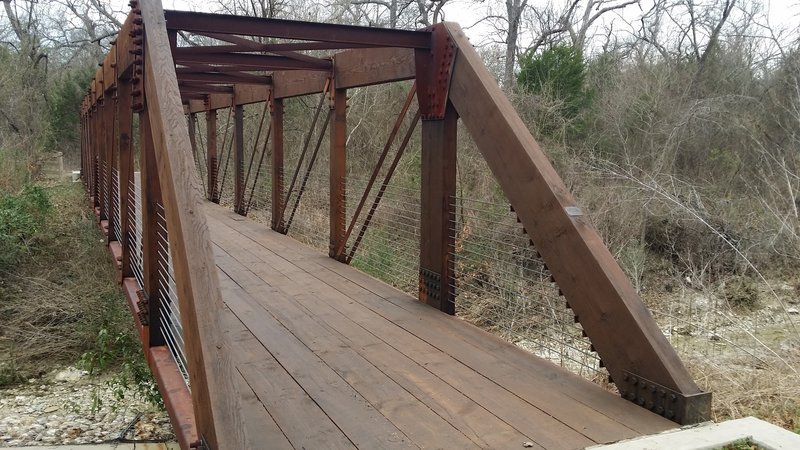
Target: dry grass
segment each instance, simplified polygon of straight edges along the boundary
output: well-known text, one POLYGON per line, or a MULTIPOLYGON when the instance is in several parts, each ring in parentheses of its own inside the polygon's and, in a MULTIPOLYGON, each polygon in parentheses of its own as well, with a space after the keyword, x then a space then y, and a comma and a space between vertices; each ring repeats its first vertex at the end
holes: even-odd
MULTIPOLYGON (((0 334, 0 350, 5 356, 0 363, 0 385, 39 375, 62 363, 74 363, 86 352, 98 350, 98 340, 102 330, 115 341, 125 340, 131 329, 124 302, 115 281, 115 275, 107 252, 101 242, 103 238, 95 223, 95 215, 89 210, 81 184, 59 184, 47 187, 55 212, 42 231, 28 258, 11 271, 0 274, 0 320, 3 324, 0 334)), ((112 361, 116 356, 109 354, 102 357, 112 361)))

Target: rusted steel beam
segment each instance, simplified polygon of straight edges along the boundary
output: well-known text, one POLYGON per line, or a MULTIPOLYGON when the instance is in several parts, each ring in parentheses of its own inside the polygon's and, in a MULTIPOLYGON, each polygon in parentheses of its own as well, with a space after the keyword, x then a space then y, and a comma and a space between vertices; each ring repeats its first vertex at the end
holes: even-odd
POLYGON ((171 29, 200 33, 215 33, 318 41, 369 45, 376 47, 430 48, 430 37, 427 31, 410 31, 390 29, 380 29, 347 25, 329 24, 228 15, 167 10, 166 14, 167 26, 171 29))
POLYGON ((228 93, 212 93, 208 95, 207 101, 194 101, 190 102, 184 113, 199 112, 231 107, 232 101, 234 105, 243 105, 267 101, 270 96, 271 86, 264 85, 242 84, 233 84, 234 99, 228 93))
POLYGON ((231 65, 238 65, 250 68, 250 70, 262 70, 266 71, 302 69, 307 70, 330 70, 332 66, 331 61, 322 59, 314 58, 303 60, 282 56, 265 55, 241 53, 199 53, 194 52, 186 53, 179 48, 175 50, 174 57, 176 64, 191 64, 195 63, 208 64, 231 65))
POLYGON ((455 230, 452 224, 455 218, 457 131, 458 116, 452 105, 448 105, 443 119, 422 120, 421 190, 419 299, 425 303, 449 314, 455 314, 454 275, 455 230))
MULTIPOLYGON (((670 403, 661 406, 661 413, 680 423, 688 423, 707 419, 710 414, 710 394, 700 390, 650 314, 628 278, 614 259, 588 218, 578 207, 575 200, 503 93, 458 25, 447 22, 446 27, 458 51, 453 71, 449 97, 516 212, 566 299, 623 396, 650 407, 648 394, 664 392, 670 403)), ((651 406, 659 413, 655 400, 651 406)))
POLYGON ((218 173, 217 136, 217 110, 210 110, 206 112, 206 122, 207 138, 206 142, 207 150, 207 199, 212 202, 219 203, 219 192, 217 191, 218 179, 217 181, 218 173))
POLYGON ((285 208, 283 195, 284 185, 284 142, 283 137, 284 115, 284 103, 282 98, 274 98, 271 102, 271 117, 273 134, 271 164, 272 165, 271 208, 271 228, 276 231, 285 233, 284 228, 283 212, 285 208))
POLYGON ((344 246, 346 221, 346 163, 347 117, 346 113, 347 107, 347 89, 332 88, 330 127, 330 154, 329 163, 330 185, 329 189, 330 215, 329 257, 337 257, 337 249, 344 246))
MULTIPOLYGON (((233 86, 224 86, 198 82, 192 82, 180 81, 179 85, 181 92, 206 93, 204 94, 213 93, 221 93, 231 95, 235 92, 233 86)), ((192 114, 197 112, 188 112, 192 114)))
POLYGON ((334 57, 334 78, 337 86, 344 88, 352 88, 412 79, 416 76, 414 50, 403 48, 376 48, 374 49, 363 49, 337 53, 334 57))
MULTIPOLYGON (((413 50, 402 49, 360 49, 341 52, 334 57, 334 80, 341 89, 412 79, 415 75, 413 50)), ((274 92, 274 98, 289 98, 322 92, 329 74, 319 71, 293 70, 272 72, 272 88, 274 92)), ((233 83, 236 94, 236 104, 246 104, 265 101, 269 98, 270 86, 248 85, 233 83)), ((199 101, 190 102, 185 113, 230 107, 231 98, 223 94, 211 94, 207 103, 199 101)))
POLYGON ((326 82, 330 79, 330 74, 318 71, 277 71, 272 73, 274 96, 276 98, 288 98, 313 94, 322 92, 326 82))
POLYGON ((197 72, 220 73, 237 73, 235 72, 247 73, 253 71, 261 72, 268 69, 264 67, 255 65, 209 65, 196 63, 196 64, 185 63, 178 66, 178 70, 182 72, 197 72))
POLYGON ((200 437, 196 423, 192 396, 183 379, 180 370, 168 349, 164 347, 153 347, 145 350, 148 355, 149 364, 157 382, 166 408, 174 428, 175 435, 182 449, 188 449, 199 441, 200 437))
POLYGON ((119 186, 121 194, 120 215, 120 223, 122 254, 122 263, 121 274, 122 278, 133 277, 131 256, 132 252, 130 234, 134 226, 135 217, 130 214, 135 207, 135 203, 132 197, 130 188, 134 182, 133 139, 133 120, 132 103, 130 94, 132 87, 130 80, 119 80, 119 84, 117 110, 119 127, 119 186))
POLYGON ((239 105, 234 107, 234 131, 233 135, 234 143, 234 210, 237 214, 244 215, 244 193, 245 189, 244 180, 244 111, 243 106, 239 105))
POLYGON ((255 43, 260 47, 254 48, 248 45, 218 45, 204 46, 182 47, 180 50, 186 53, 223 53, 256 51, 269 52, 298 51, 309 50, 343 49, 362 48, 370 48, 373 46, 366 44, 345 44, 325 42, 313 42, 280 43, 266 44, 255 43))
POLYGON ((219 315, 224 308, 207 224, 202 209, 204 202, 200 194, 200 183, 193 167, 187 130, 184 123, 176 72, 170 49, 164 14, 160 0, 139 3, 146 32, 145 61, 145 88, 149 121, 156 150, 167 224, 171 239, 170 254, 176 279, 182 281, 176 286, 192 392, 193 407, 199 438, 213 450, 256 448, 249 444, 245 434, 234 368, 228 342, 221 329, 219 315))
MULTIPOLYGON (((264 52, 264 45, 252 40, 233 35, 212 33, 206 33, 203 35, 210 37, 237 45, 245 47, 252 51, 264 52)), ((310 64, 314 67, 320 67, 324 69, 330 69, 331 65, 329 59, 318 58, 292 51, 271 50, 270 52, 280 56, 305 62, 310 64)))
POLYGON ((196 118, 196 114, 193 113, 186 116, 188 130, 193 159, 195 162, 197 159, 198 148, 197 141, 196 118))
POLYGON ((190 69, 177 69, 177 80, 182 81, 187 81, 204 82, 222 84, 251 84, 264 85, 271 84, 272 80, 270 76, 264 76, 254 75, 247 73, 220 73, 197 71, 190 69))

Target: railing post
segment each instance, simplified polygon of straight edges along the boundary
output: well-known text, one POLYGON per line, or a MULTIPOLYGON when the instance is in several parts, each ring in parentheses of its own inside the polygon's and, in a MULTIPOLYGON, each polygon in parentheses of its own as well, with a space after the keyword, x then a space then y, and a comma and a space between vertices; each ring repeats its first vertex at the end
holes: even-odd
POLYGON ((108 225, 107 244, 118 240, 114 232, 117 220, 117 211, 120 206, 118 203, 118 198, 116 189, 120 189, 118 164, 119 162, 119 141, 117 131, 117 122, 118 96, 106 94, 106 101, 108 102, 106 114, 106 144, 108 148, 108 177, 107 181, 108 201, 107 215, 108 225), (114 183, 114 169, 117 168, 117 185, 115 190, 114 183))
POLYGON ((236 105, 234 109, 234 195, 234 210, 237 214, 244 215, 244 189, 245 191, 244 181, 244 109, 242 105, 236 105))
POLYGON ((122 251, 122 260, 121 275, 123 279, 134 276, 131 261, 131 243, 129 232, 133 227, 134 218, 130 214, 132 206, 130 187, 134 182, 134 170, 132 144, 132 121, 133 117, 131 93, 132 85, 130 80, 119 80, 117 111, 119 126, 119 185, 121 202, 120 207, 120 232, 122 251))
POLYGON ((100 128, 98 123, 99 115, 99 107, 96 102, 92 107, 90 122, 90 136, 92 183, 92 195, 93 201, 92 208, 100 208, 100 193, 99 184, 100 166, 98 130, 100 128))
POLYGON ((206 115, 207 141, 207 196, 208 200, 215 203, 219 203, 219 194, 217 188, 218 184, 218 169, 217 140, 217 110, 207 110, 206 115))
POLYGON ((142 229, 143 261, 143 289, 146 295, 149 331, 149 341, 145 347, 165 345, 165 340, 161 331, 160 306, 163 294, 163 288, 160 283, 159 266, 159 244, 166 246, 166 242, 162 242, 158 230, 159 226, 167 227, 159 215, 157 205, 162 204, 162 193, 148 111, 144 110, 139 116, 140 138, 140 168, 142 229))
POLYGON ((347 89, 332 89, 331 113, 330 134, 330 226, 329 256, 336 257, 337 249, 340 248, 344 249, 344 243, 346 227, 346 143, 347 123, 346 117, 347 101, 347 89))
MULTIPOLYGON (((102 172, 101 181, 101 194, 100 221, 105 220, 107 225, 110 225, 109 221, 111 193, 111 176, 113 152, 110 143, 110 139, 111 133, 109 129, 109 113, 111 109, 111 98, 106 94, 102 92, 102 102, 100 107, 99 122, 100 139, 99 141, 100 147, 101 163, 100 168, 102 172)), ((105 231, 110 234, 110 227, 105 231)))
POLYGON ((422 133, 420 251, 419 298, 425 303, 450 314, 455 314, 454 277, 453 258, 455 235, 452 225, 455 214, 454 199, 456 192, 457 114, 449 101, 443 119, 426 119, 422 121, 422 133))
POLYGON ((283 128, 284 116, 284 104, 282 98, 273 98, 271 115, 273 139, 272 143, 273 147, 272 156, 272 199, 271 206, 272 210, 271 219, 271 226, 273 230, 280 232, 285 233, 283 213, 284 209, 284 187, 283 183, 284 167, 283 128))
POLYGON ((196 117, 196 113, 190 113, 186 116, 191 148, 194 161, 197 161, 197 154, 198 150, 197 141, 197 132, 195 123, 196 117))

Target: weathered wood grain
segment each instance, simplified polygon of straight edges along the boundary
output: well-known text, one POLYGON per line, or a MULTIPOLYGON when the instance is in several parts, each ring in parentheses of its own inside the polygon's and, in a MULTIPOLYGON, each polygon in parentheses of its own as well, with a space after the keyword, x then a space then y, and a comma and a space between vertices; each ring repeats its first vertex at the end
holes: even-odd
POLYGON ((140 2, 145 32, 145 78, 146 106, 156 153, 168 228, 171 236, 170 250, 176 279, 181 281, 177 287, 194 407, 198 431, 212 449, 250 449, 244 431, 234 368, 231 362, 227 344, 220 328, 218 315, 223 307, 205 218, 202 211, 203 195, 192 161, 188 133, 185 124, 175 69, 171 53, 161 1, 140 2))

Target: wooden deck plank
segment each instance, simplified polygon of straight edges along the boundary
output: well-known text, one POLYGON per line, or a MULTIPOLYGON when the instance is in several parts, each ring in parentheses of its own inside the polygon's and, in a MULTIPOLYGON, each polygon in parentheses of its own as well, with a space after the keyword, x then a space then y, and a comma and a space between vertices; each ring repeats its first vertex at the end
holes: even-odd
MULTIPOLYGON (((372 298, 376 296, 388 300, 391 305, 379 302, 373 305, 384 311, 392 312, 392 323, 414 325, 424 331, 445 331, 495 355, 501 367, 513 366, 509 369, 516 373, 520 370, 531 371, 546 378, 553 378, 554 365, 539 358, 532 358, 530 353, 474 326, 467 326, 459 319, 444 314, 431 314, 427 307, 404 293, 363 273, 325 257, 317 257, 310 248, 304 247, 306 256, 298 260, 299 264, 319 278, 325 279, 334 278, 333 283, 340 283, 342 279, 350 282, 341 285, 349 288, 345 294, 361 298, 372 298), (402 309, 414 314, 405 314, 396 308, 402 309), (324 268, 334 274, 327 273, 319 268, 324 268)), ((675 427, 674 423, 652 413, 643 414, 643 410, 616 396, 591 383, 587 383, 581 377, 558 369, 564 375, 553 380, 564 393, 593 409, 626 424, 630 428, 641 433, 652 433, 675 427)), ((288 257, 297 252, 288 251, 286 238, 276 234, 264 233, 258 223, 243 223, 238 228, 257 242, 261 240, 267 248, 281 249, 281 255, 288 257)))
MULTIPOLYGON (((353 322, 344 327, 343 333, 356 334, 350 346, 371 349, 373 357, 375 345, 382 344, 409 359, 418 360, 414 363, 425 368, 426 373, 422 375, 422 379, 436 379, 465 397, 472 398, 479 408, 485 408, 501 424, 509 423, 523 434, 527 431, 528 439, 538 443, 547 448, 582 448, 595 442, 572 429, 485 378, 480 374, 454 360, 439 350, 392 324, 369 310, 358 305, 343 312, 350 318, 359 318, 357 327, 366 327, 359 333, 359 329, 353 329, 353 322), (547 428, 552 434, 539 436, 532 430, 547 428), (387 341, 393 343, 400 351, 389 345, 387 341), (381 334, 383 341, 372 333, 381 334)), ((295 276, 303 276, 282 287, 295 296, 296 301, 307 300, 317 296, 324 296, 324 302, 342 309, 341 303, 354 303, 333 289, 320 289, 320 283, 309 278, 309 273, 302 271, 295 276), (311 295, 302 295, 304 291, 311 295)), ((248 251, 243 247, 235 247, 234 243, 228 242, 237 252, 248 251)), ((517 440, 503 442, 505 447, 517 440)), ((397 362, 393 361, 389 367, 393 369, 397 362)), ((274 266, 279 266, 280 262, 276 261, 274 266)), ((419 384, 420 378, 413 381, 419 384)))
MULTIPOLYGON (((580 429, 591 428, 592 422, 601 421, 592 437, 606 443, 609 437, 617 438, 620 431, 625 435, 638 435, 641 431, 634 427, 642 428, 644 432, 657 432, 674 426, 672 422, 650 413, 643 415, 642 410, 592 384, 545 361, 532 357, 529 353, 478 329, 446 315, 430 314, 426 307, 403 293, 368 276, 327 258, 314 255, 313 250, 306 248, 292 251, 293 243, 286 238, 263 233, 257 223, 241 223, 238 228, 257 240, 268 239, 267 247, 277 247, 282 257, 288 258, 300 252, 296 262, 318 278, 333 277, 338 279, 333 284, 352 278, 361 278, 361 282, 394 303, 374 302, 364 306, 378 307, 380 314, 387 314, 386 309, 394 315, 389 318, 390 323, 401 324, 405 323, 429 336, 424 339, 434 344, 440 337, 436 334, 443 325, 451 331, 455 330, 455 337, 460 340, 464 331, 478 332, 473 351, 459 351, 460 344, 455 342, 455 351, 446 353, 466 355, 471 364, 476 363, 480 366, 489 366, 486 370, 478 369, 484 376, 488 373, 496 375, 504 386, 515 386, 514 392, 530 401, 538 402, 548 408, 564 403, 561 399, 546 398, 554 393, 567 395, 572 403, 578 401, 578 408, 572 407, 567 417, 581 425, 575 425, 580 429), (520 367, 509 367, 506 360, 498 360, 489 365, 481 363, 475 352, 484 352, 487 339, 501 349, 515 349, 514 358, 535 362, 533 366, 527 366, 525 370, 536 369, 542 377, 532 380, 549 379, 559 383, 556 393, 551 389, 537 389, 530 381, 518 377, 520 367), (603 419, 603 415, 609 415, 614 421, 621 422, 626 430, 616 430, 603 419), (344 271, 347 276, 338 275, 313 267, 313 263, 337 271, 344 271), (610 402, 616 407, 606 414, 605 405, 610 402), (621 413, 628 417, 621 421, 613 415, 621 413), (587 398, 593 401, 594 405, 583 405, 587 398), (581 404, 586 413, 586 417, 580 416, 581 404), (409 310, 415 313, 411 316, 403 310, 409 310), (629 426, 630 420, 638 425, 629 426)), ((377 295, 352 283, 343 283, 349 288, 346 293, 354 298, 372 299, 377 295)), ((248 244, 247 248, 251 253, 254 248, 248 244)), ((496 360, 496 356, 488 355, 496 360)))
MULTIPOLYGON (((569 427, 511 393, 428 344, 420 341, 414 336, 363 307, 350 305, 345 313, 350 317, 360 317, 359 324, 377 334, 382 334, 386 342, 394 343, 411 357, 434 372, 428 376, 440 376, 457 389, 467 392, 484 406, 513 424, 522 432, 547 427, 553 434, 530 438, 546 447, 560 446, 567 448, 579 448, 597 442, 606 442, 636 434, 616 423, 592 412, 586 415, 586 423, 569 427)), ((301 296, 309 292, 325 296, 325 301, 338 300, 337 304, 353 304, 351 300, 333 288, 318 293, 320 282, 304 270, 299 271, 294 268, 295 279, 283 287, 291 295, 301 296)), ((249 253, 248 260, 256 252, 264 257, 262 266, 267 265, 276 269, 287 264, 281 261, 281 257, 262 247, 234 241, 223 240, 237 255, 243 252, 249 253)), ((549 399, 546 393, 544 401, 551 401, 550 409, 559 408, 563 401, 549 399)), ((562 410, 562 416, 571 411, 562 410)), ((547 385, 541 388, 547 393, 547 385)), ((266 280, 271 281, 268 274, 266 280)))
MULTIPOLYGON (((345 392, 349 389, 364 404, 377 407, 375 413, 402 433, 403 445, 465 448, 464 442, 448 441, 444 435, 459 436, 467 442, 487 449, 520 444, 520 439, 530 440, 546 448, 579 448, 597 442, 608 442, 676 427, 674 423, 648 412, 583 379, 456 318, 442 314, 395 289, 254 222, 214 205, 206 208, 218 266, 223 267, 222 278, 230 276, 237 286, 226 285, 223 296, 227 303, 229 290, 234 291, 229 304, 242 322, 225 332, 250 345, 266 342, 277 351, 275 363, 292 367, 283 367, 315 402, 331 400, 329 387, 345 392), (316 377, 308 372, 321 366, 327 375, 316 377), (306 354, 298 361, 293 352, 299 348, 306 354), (247 327, 259 337, 248 336, 247 327), (435 436, 435 430, 442 430, 444 436, 435 436)), ((345 417, 353 412, 330 402, 319 406, 359 448, 373 448, 377 444, 361 434, 376 432, 357 427, 345 417)), ((248 382, 265 383, 258 376, 262 363, 251 361, 243 366, 248 382)))
MULTIPOLYGON (((277 289, 263 283, 258 287, 249 288, 246 290, 256 298, 267 313, 271 314, 326 363, 407 436, 421 447, 432 446, 436 448, 465 448, 476 447, 461 432, 437 415, 342 341, 333 330, 327 329, 313 319, 290 298, 277 289)), ((247 271, 246 267, 227 261, 219 267, 224 271, 235 278, 241 273, 247 271)))
MULTIPOLYGON (((258 427, 271 427, 268 421, 272 421, 294 448, 316 448, 353 449, 354 445, 282 366, 278 363, 260 342, 248 331, 250 337, 232 341, 232 355, 235 366, 246 387, 239 385, 240 393, 244 392, 242 403, 247 405, 249 397, 248 390, 262 404, 266 417, 256 410, 257 416, 245 414, 245 427, 249 437, 263 435, 258 427), (314 427, 309 427, 308 423, 313 423, 314 427)), ((221 275, 220 280, 223 298, 227 300, 237 298, 237 287, 230 278, 221 275)), ((225 311, 220 323, 240 329, 246 327, 230 309, 225 311)), ((274 445, 278 449, 283 442, 277 439, 263 442, 253 440, 252 443, 270 448, 274 445)), ((244 306, 241 311, 248 312, 244 306)))
MULTIPOLYGON (((260 307, 256 299, 243 290, 238 291, 227 290, 225 301, 241 321, 270 352, 278 363, 325 413, 357 448, 417 448, 404 433, 399 430, 322 360, 316 355, 270 314, 259 311, 260 307)), ((239 367, 248 381, 260 370, 275 369, 268 366, 248 364, 239 367)), ((300 421, 307 430, 314 422, 306 419, 300 421)), ((277 394, 274 390, 267 398, 277 394)), ((259 397, 263 402, 268 401, 263 397, 259 397)), ((274 408, 268 407, 268 411, 272 412, 274 408)), ((258 395, 260 389, 254 389, 258 395)), ((236 279, 235 274, 230 277, 236 279)))

